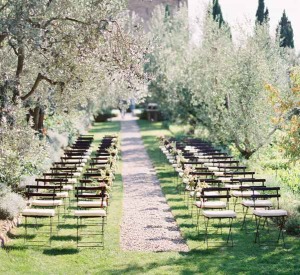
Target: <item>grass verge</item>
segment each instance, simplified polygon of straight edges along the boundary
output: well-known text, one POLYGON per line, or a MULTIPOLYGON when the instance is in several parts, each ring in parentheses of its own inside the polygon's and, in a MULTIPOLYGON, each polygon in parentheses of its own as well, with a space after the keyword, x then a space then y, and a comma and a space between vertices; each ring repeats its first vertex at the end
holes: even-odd
POLYGON ((146 121, 138 121, 141 130, 144 144, 153 163, 156 168, 157 174, 160 180, 162 189, 185 239, 186 239, 191 251, 185 255, 181 257, 181 263, 185 262, 186 270, 202 272, 206 273, 229 274, 237 273, 244 274, 259 274, 263 273, 267 274, 271 273, 282 274, 294 274, 300 272, 300 264, 298 260, 300 253, 299 238, 290 236, 286 236, 287 248, 267 246, 259 246, 253 243, 254 237, 254 233, 248 234, 240 230, 241 222, 241 214, 234 224, 233 232, 234 242, 234 247, 222 247, 210 248, 206 251, 202 236, 198 237, 195 228, 192 224, 192 220, 189 215, 182 196, 177 192, 172 178, 174 177, 173 168, 167 163, 165 158, 161 156, 156 137, 160 135, 165 135, 169 136, 173 134, 162 127, 161 123, 150 123, 146 121))
MULTIPOLYGON (((172 169, 160 156, 156 136, 160 134, 171 134, 168 130, 163 129, 160 123, 151 123, 140 121, 139 124, 141 128, 144 142, 150 156, 157 169, 162 188, 183 235, 186 238, 191 251, 187 253, 167 252, 156 253, 148 252, 129 252, 120 250, 120 227, 122 215, 122 183, 119 169, 113 191, 113 197, 109 211, 108 221, 105 231, 105 250, 99 249, 87 249, 77 250, 75 243, 72 239, 76 234, 74 226, 75 222, 70 218, 67 225, 55 239, 51 248, 28 248, 24 246, 22 237, 23 229, 21 225, 14 233, 15 238, 11 243, 7 250, 0 250, 0 274, 143 274, 242 274, 298 274, 300 270, 300 264, 298 259, 300 254, 299 239, 288 237, 289 249, 258 247, 252 243, 253 235, 246 236, 235 229, 234 235, 235 247, 231 248, 223 248, 205 249, 201 240, 195 236, 195 230, 187 213, 182 197, 174 189, 172 169)), ((97 123, 89 132, 95 134, 95 140, 98 144, 104 134, 119 132, 119 122, 97 123)))

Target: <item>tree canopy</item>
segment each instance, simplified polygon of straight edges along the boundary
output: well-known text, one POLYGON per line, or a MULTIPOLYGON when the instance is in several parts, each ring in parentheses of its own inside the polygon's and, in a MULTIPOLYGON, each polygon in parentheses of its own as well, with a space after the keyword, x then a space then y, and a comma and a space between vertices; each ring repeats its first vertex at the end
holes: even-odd
MULTIPOLYGON (((25 173, 39 170, 33 160, 35 152, 34 148, 44 142, 38 142, 37 132, 47 137, 49 130, 56 132, 61 131, 58 123, 63 116, 63 124, 68 125, 70 134, 83 125, 87 125, 92 113, 102 108, 116 105, 120 98, 134 98, 138 100, 144 97, 146 92, 146 79, 143 69, 144 60, 147 49, 143 34, 137 23, 129 20, 129 14, 125 11, 126 1, 114 0, 95 1, 91 0, 78 1, 34 0, 5 0, 0 2, 1 25, 0 34, 0 55, 1 61, 0 84, 0 92, 1 162, 6 168, 0 172, 0 182, 16 182, 16 179, 10 179, 8 162, 14 163, 25 173), (23 158, 25 163, 17 162, 16 158, 23 158), (28 158, 23 156, 28 152, 28 158)), ((44 153, 48 150, 45 143, 39 151, 44 153)))
POLYGON ((185 18, 186 9, 181 9, 167 25, 162 19, 164 11, 157 10, 155 18, 152 23, 151 33, 154 42, 154 51, 147 66, 155 73, 155 78, 151 83, 150 88, 151 96, 159 102, 166 118, 179 122, 188 123, 195 128, 204 129, 208 135, 209 140, 219 143, 234 145, 244 157, 248 158, 260 148, 269 142, 278 127, 271 123, 271 119, 274 114, 265 87, 265 83, 273 83, 284 91, 288 89, 289 82, 287 73, 289 67, 286 55, 275 41, 271 39, 267 31, 268 26, 264 24, 258 26, 254 34, 241 30, 237 44, 233 44, 225 25, 220 28, 218 23, 211 16, 207 16, 202 25, 203 38, 201 46, 192 48, 189 43, 187 32, 188 27, 185 18))

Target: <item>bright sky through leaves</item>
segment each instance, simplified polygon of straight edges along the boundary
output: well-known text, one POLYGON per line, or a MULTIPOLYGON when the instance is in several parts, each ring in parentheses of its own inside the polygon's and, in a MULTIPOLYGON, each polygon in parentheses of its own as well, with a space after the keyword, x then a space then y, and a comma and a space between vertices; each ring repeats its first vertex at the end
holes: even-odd
MULTIPOLYGON (((300 0, 265 0, 265 6, 269 9, 270 21, 271 34, 274 35, 276 28, 281 17, 284 9, 285 9, 288 17, 291 22, 294 32, 295 49, 300 52, 300 0)), ((255 16, 258 5, 258 0, 219 0, 222 10, 224 19, 232 26, 236 25, 237 21, 241 23, 247 20, 251 20, 254 26, 255 16)), ((197 4, 203 7, 211 0, 189 0, 189 5, 193 5, 197 6, 197 4)), ((235 29, 233 27, 233 35, 236 35, 235 29)), ((202 11, 199 11, 199 14, 202 14, 202 11)))

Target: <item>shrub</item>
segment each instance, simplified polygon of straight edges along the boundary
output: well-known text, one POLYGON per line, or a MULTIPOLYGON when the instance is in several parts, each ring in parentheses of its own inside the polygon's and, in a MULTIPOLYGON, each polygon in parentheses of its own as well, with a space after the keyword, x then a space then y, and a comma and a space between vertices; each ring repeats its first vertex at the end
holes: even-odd
POLYGON ((298 213, 294 213, 290 214, 286 222, 286 229, 287 233, 291 234, 292 235, 300 235, 300 214, 298 213))
POLYGON ((288 170, 279 170, 278 175, 282 183, 283 184, 289 187, 292 192, 294 193, 298 193, 300 192, 299 177, 299 170, 296 168, 291 168, 288 170))
POLYGON ((0 185, 0 219, 4 220, 9 219, 13 220, 12 219, 18 216, 21 211, 25 208, 26 204, 26 203, 22 196, 18 194, 13 192, 8 188, 0 185))
POLYGON ((281 191, 281 193, 280 204, 282 208, 288 211, 288 215, 286 223, 286 232, 292 235, 300 235, 300 206, 299 193, 294 193, 287 187, 282 186, 281 191))

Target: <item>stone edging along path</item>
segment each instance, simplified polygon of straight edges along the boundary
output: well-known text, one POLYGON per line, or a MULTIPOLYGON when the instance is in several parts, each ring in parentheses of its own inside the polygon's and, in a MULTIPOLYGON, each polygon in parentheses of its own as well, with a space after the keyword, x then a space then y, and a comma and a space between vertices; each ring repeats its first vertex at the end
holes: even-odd
POLYGON ((121 148, 123 165, 122 169, 122 173, 124 188, 123 211, 121 230, 121 246, 123 250, 138 251, 181 251, 185 252, 189 250, 187 245, 181 235, 179 229, 163 194, 158 180, 142 141, 138 125, 133 118, 127 115, 121 123, 121 148))

